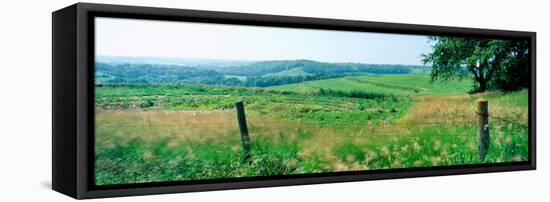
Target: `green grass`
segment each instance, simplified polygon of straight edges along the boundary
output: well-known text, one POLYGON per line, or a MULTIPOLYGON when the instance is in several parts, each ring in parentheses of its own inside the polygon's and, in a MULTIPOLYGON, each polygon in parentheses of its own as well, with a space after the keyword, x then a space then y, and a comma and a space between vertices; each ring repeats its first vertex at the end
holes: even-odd
POLYGON ((280 72, 274 73, 270 73, 262 75, 263 77, 267 77, 284 76, 290 76, 288 77, 297 76, 313 76, 314 74, 309 73, 305 72, 302 68, 291 68, 293 69, 285 70, 280 72))
POLYGON ((373 93, 401 95, 445 95, 468 92, 471 88, 472 82, 466 79, 459 81, 455 80, 443 82, 441 81, 437 81, 433 83, 430 80, 429 75, 425 74, 397 74, 381 75, 371 74, 373 75, 359 76, 351 76, 340 78, 312 81, 305 82, 297 84, 293 84, 271 87, 271 89, 295 92, 306 92, 315 91, 321 88, 346 91, 361 91, 373 93))
POLYGON ((470 95, 465 93, 470 89, 468 81, 457 81, 434 85, 430 84, 428 75, 410 74, 406 75, 372 75, 313 81, 270 88, 250 88, 191 85, 158 85, 96 86, 96 134, 95 138, 96 170, 96 184, 117 184, 277 175, 364 170, 473 164, 480 163, 477 159, 477 127, 475 123, 475 103, 477 99, 488 99, 490 115, 515 120, 520 125, 489 118, 490 143, 486 163, 524 161, 528 159, 528 130, 521 124, 526 124, 528 107, 527 89, 510 93, 492 92, 470 95), (252 159, 248 163, 244 161, 234 107, 234 102, 244 99, 252 151, 252 159), (435 122, 448 122, 452 124, 425 124, 435 122), (320 93, 319 87, 331 92, 320 93), (384 96, 367 96, 380 94, 384 96))
POLYGON ((247 77, 245 76, 231 75, 224 75, 225 78, 235 78, 241 81, 246 81, 247 77))
POLYGON ((296 93, 257 88, 223 87, 219 86, 215 87, 195 85, 135 85, 131 86, 106 86, 96 87, 96 107, 107 109, 130 109, 137 108, 143 110, 234 110, 235 102, 239 100, 245 100, 246 109, 256 113, 284 119, 293 118, 305 118, 312 120, 325 122, 336 121, 357 121, 394 119, 406 111, 407 107, 411 106, 412 102, 409 98, 379 97, 375 99, 366 99, 350 97, 342 97, 331 94, 308 96, 296 93))

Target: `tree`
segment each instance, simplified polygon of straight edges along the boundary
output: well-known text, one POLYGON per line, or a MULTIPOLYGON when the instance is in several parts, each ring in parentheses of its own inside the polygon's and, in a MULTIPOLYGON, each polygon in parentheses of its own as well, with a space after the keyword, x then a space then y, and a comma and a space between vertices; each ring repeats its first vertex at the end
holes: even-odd
POLYGON ((431 77, 432 81, 441 80, 462 79, 468 77, 472 77, 474 81, 474 91, 478 92, 482 92, 490 88, 505 90, 514 90, 528 85, 529 68, 528 67, 528 42, 524 40, 508 40, 453 37, 438 37, 433 36, 428 39, 434 42, 432 52, 427 54, 423 54, 423 64, 432 64, 431 77))
POLYGON ((529 65, 529 45, 528 41, 515 41, 507 43, 507 48, 511 56, 503 60, 502 64, 503 66, 496 71, 494 75, 494 79, 489 83, 489 86, 497 89, 508 90, 517 90, 517 89, 529 87, 530 70, 529 65))

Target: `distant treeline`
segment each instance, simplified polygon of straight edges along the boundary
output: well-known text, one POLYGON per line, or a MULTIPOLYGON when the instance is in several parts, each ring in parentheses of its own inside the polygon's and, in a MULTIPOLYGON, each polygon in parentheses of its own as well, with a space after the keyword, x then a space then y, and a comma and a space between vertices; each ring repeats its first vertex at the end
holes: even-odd
POLYGON ((311 74, 330 75, 352 73, 369 73, 392 74, 401 74, 410 73, 416 69, 426 68, 423 66, 395 65, 375 64, 344 63, 332 63, 320 62, 309 60, 282 60, 278 61, 263 61, 237 67, 220 69, 219 71, 225 74, 248 76, 258 76, 291 70, 297 68, 303 70, 303 72, 311 74))
POLYGON ((307 60, 292 60, 288 61, 266 61, 232 67, 223 66, 203 67, 192 67, 176 65, 160 64, 107 63, 96 62, 96 84, 202 84, 215 85, 264 87, 296 83, 313 80, 317 80, 341 77, 349 75, 372 74, 403 74, 421 71, 425 71, 426 67, 420 66, 390 65, 356 64, 354 63, 326 63, 307 60))

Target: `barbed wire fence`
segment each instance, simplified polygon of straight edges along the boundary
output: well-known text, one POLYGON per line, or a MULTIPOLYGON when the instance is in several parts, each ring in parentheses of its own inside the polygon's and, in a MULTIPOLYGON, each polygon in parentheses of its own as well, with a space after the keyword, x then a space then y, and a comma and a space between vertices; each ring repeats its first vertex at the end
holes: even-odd
MULTIPOLYGON (((255 120, 247 122, 244 110, 244 105, 242 101, 236 102, 237 122, 224 121, 212 122, 196 122, 174 123, 154 123, 149 119, 143 124, 105 124, 97 126, 96 130, 106 128, 129 128, 152 127, 182 127, 205 126, 211 127, 222 126, 235 126, 235 130, 239 130, 241 137, 245 160, 249 162, 250 156, 250 142, 248 124, 252 127, 252 131, 262 126, 290 126, 297 129, 303 126, 314 126, 319 129, 340 129, 344 128, 353 129, 364 129, 373 131, 406 126, 435 125, 464 125, 477 126, 478 130, 477 137, 480 163, 484 160, 489 146, 489 117, 492 122, 496 121, 509 124, 526 129, 530 128, 528 119, 516 119, 498 116, 488 113, 488 106, 482 107, 483 103, 488 104, 483 100, 478 100, 478 110, 474 112, 475 117, 471 120, 435 121, 394 122, 387 121, 371 122, 322 123, 297 121, 299 122, 282 121, 259 121, 255 120)), ((359 137, 366 135, 373 137, 391 137, 395 136, 399 137, 412 138, 428 136, 438 137, 441 136, 468 136, 472 137, 477 135, 471 134, 405 134, 393 133, 381 135, 373 135, 373 133, 355 134, 341 134, 347 136, 359 137)), ((512 134, 508 133, 507 135, 527 135, 525 134, 512 134)))
MULTIPOLYGON (((470 125, 477 124, 477 122, 473 120, 444 121, 430 122, 423 122, 419 121, 409 122, 373 122, 369 123, 361 122, 332 123, 320 122, 291 122, 287 120, 275 121, 265 121, 247 120, 247 123, 253 126, 267 125, 278 126, 286 125, 295 126, 307 126, 305 125, 317 126, 321 128, 330 128, 353 127, 360 126, 366 128, 374 128, 398 126, 432 125, 470 125)), ((214 121, 208 122, 169 122, 171 123, 154 122, 148 120, 142 124, 114 124, 104 123, 96 128, 111 128, 154 127, 174 127, 197 126, 203 125, 206 126, 217 126, 215 125, 223 126, 232 125, 237 126, 236 122, 223 121, 219 122, 214 121)), ((526 128, 529 126, 520 122, 528 122, 528 120, 522 120, 503 118, 495 116, 489 114, 488 116, 502 122, 526 128)))

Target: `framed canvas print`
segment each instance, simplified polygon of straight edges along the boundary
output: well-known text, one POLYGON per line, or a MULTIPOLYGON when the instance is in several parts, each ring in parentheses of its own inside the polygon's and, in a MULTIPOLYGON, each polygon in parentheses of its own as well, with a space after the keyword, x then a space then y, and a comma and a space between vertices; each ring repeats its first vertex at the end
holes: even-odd
POLYGON ((536 36, 534 32, 512 31, 418 25, 189 10, 79 3, 53 13, 53 189, 75 198, 88 198, 322 183, 523 170, 535 170, 535 70, 536 36))

